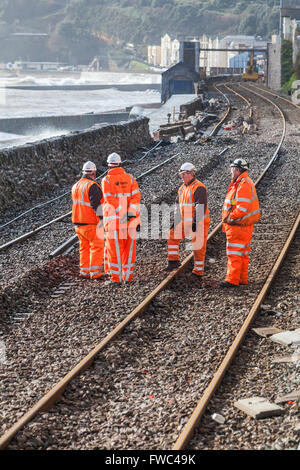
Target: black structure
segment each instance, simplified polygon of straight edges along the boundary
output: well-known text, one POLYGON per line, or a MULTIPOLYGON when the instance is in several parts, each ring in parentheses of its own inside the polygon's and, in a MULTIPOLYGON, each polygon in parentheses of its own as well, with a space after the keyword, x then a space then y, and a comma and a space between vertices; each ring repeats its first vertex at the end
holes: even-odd
POLYGON ((181 41, 180 43, 179 56, 179 62, 182 62, 190 66, 191 68, 197 72, 199 69, 199 57, 200 45, 199 41, 181 41))
POLYGON ((197 89, 198 83, 200 80, 200 74, 196 72, 193 68, 183 62, 179 62, 164 72, 162 73, 161 98, 161 102, 164 103, 174 94, 197 94, 197 89))

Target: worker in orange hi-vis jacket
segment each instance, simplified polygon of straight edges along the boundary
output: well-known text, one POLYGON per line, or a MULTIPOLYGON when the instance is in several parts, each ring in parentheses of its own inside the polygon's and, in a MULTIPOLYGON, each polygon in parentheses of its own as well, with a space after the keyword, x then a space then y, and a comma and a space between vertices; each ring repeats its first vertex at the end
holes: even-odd
POLYGON ((101 203, 103 202, 103 197, 101 187, 95 180, 96 176, 96 165, 92 162, 88 161, 83 166, 82 173, 82 178, 72 186, 72 198, 73 202, 72 211, 72 221, 75 226, 75 231, 78 235, 80 246, 80 271, 79 276, 84 278, 93 279, 100 279, 103 275, 104 232, 103 228, 101 203))
POLYGON ((199 277, 203 276, 206 251, 206 246, 210 220, 208 207, 207 194, 207 190, 204 184, 195 177, 196 169, 192 163, 186 162, 180 167, 180 173, 183 183, 179 188, 176 203, 174 218, 174 223, 169 232, 168 243, 168 264, 166 269, 170 271, 176 268, 180 265, 179 256, 179 247, 181 239, 191 236, 192 246, 194 257, 194 266, 191 274, 199 277))
POLYGON ((108 270, 110 277, 109 283, 113 286, 120 286, 122 281, 129 282, 132 280, 135 265, 136 253, 136 231, 140 229, 140 206, 141 194, 137 182, 133 176, 125 171, 121 166, 121 156, 114 152, 108 156, 107 161, 109 170, 106 176, 102 179, 101 186, 104 200, 103 205, 103 217, 105 233, 105 251, 107 256, 108 270))
POLYGON ((220 287, 234 287, 240 284, 248 284, 249 253, 254 224, 260 220, 261 214, 260 208, 255 186, 248 174, 249 164, 242 158, 237 158, 230 166, 232 178, 224 203, 222 212, 223 230, 226 235, 226 252, 228 260, 226 280, 220 283, 220 287))

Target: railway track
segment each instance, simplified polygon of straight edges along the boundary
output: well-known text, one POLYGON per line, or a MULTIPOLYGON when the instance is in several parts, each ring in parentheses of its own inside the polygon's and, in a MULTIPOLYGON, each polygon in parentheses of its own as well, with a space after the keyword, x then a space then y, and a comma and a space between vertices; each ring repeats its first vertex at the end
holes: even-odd
POLYGON ((296 234, 280 269, 266 296, 259 312, 254 321, 240 350, 234 358, 223 382, 209 404, 201 419, 201 426, 196 429, 195 433, 189 444, 190 452, 197 449, 260 450, 299 450, 299 402, 295 393, 299 388, 299 378, 300 354, 299 345, 284 346, 271 340, 271 334, 280 331, 292 331, 299 328, 299 282, 300 231, 299 226, 296 234), (235 400, 243 398, 251 398, 256 396, 264 397, 272 403, 280 406, 285 410, 282 415, 256 419, 251 418, 235 407, 235 400), (224 419, 224 424, 216 424, 211 417, 213 413, 219 413, 224 419))
MULTIPOLYGON (((0 246, 0 252, 7 250, 9 247, 33 237, 42 231, 52 226, 52 225, 62 221, 68 217, 71 218, 72 211, 69 211, 37 227, 15 238, 8 241, 0 246)), ((70 198, 70 192, 66 192, 61 195, 54 198, 49 201, 31 208, 23 213, 0 226, 0 230, 15 222, 30 213, 34 210, 44 208, 48 203, 52 203, 58 201, 62 198, 69 196, 70 198)), ((57 256, 59 254, 64 253, 65 249, 69 250, 77 241, 77 236, 73 236, 58 247, 57 247, 48 255, 51 257, 57 256)), ((223 93, 219 91, 225 98, 227 100, 228 106, 225 113, 211 131, 206 139, 201 140, 202 144, 207 141, 218 132, 219 128, 227 118, 230 111, 230 105, 229 101, 223 93)), ((150 174, 165 165, 169 163, 179 155, 175 154, 165 160, 145 171, 136 177, 137 181, 142 180, 146 175, 150 174)), ((152 152, 158 148, 162 141, 159 141, 141 157, 136 160, 135 163, 139 163, 149 156, 152 152)), ((126 167, 126 163, 134 163, 130 160, 124 160, 124 164, 126 167)), ((99 181, 106 173, 106 172, 96 179, 99 181)))
MULTIPOLYGON (((91 383, 95 382, 98 393, 104 384, 99 375, 108 380, 109 375, 105 370, 115 372, 133 379, 133 386, 128 383, 122 386, 119 374, 113 376, 113 385, 107 392, 108 398, 104 399, 102 412, 96 405, 95 417, 99 411, 102 418, 92 422, 93 431, 88 427, 89 445, 101 448, 130 448, 141 445, 143 449, 159 446, 169 449, 174 441, 174 432, 170 432, 168 437, 152 430, 154 418, 159 419, 169 413, 175 417, 171 429, 182 429, 189 411, 198 400, 199 390, 207 390, 211 388, 209 379, 213 377, 212 366, 222 362, 223 352, 229 347, 229 342, 237 333, 242 338, 255 314, 251 309, 251 298, 257 296, 258 288, 280 250, 273 248, 278 232, 284 240, 286 233, 270 230, 270 239, 257 244, 253 254, 256 263, 270 247, 272 254, 265 267, 261 266, 251 275, 256 277, 256 283, 231 296, 220 291, 215 280, 224 270, 224 262, 218 262, 222 257, 222 240, 218 224, 210 235, 208 255, 213 263, 208 266, 206 290, 193 282, 187 270, 192 256, 186 258, 178 271, 167 276, 125 320, 119 321, 117 326, 78 365, 41 400, 0 440, 2 448, 6 447, 17 431, 22 433, 13 446, 30 447, 35 429, 39 430, 40 442, 36 446, 60 448, 69 445, 61 442, 59 421, 63 413, 67 423, 63 434, 71 432, 74 412, 72 403, 81 396, 80 389, 90 407, 92 398, 91 383), (127 442, 123 431, 119 437, 115 433, 107 439, 101 430, 106 429, 104 416, 113 404, 121 400, 125 410, 119 408, 115 418, 116 428, 122 430, 121 417, 130 428, 130 417, 136 417, 145 408, 153 417, 147 425, 147 439, 141 439, 140 433, 127 442), (138 403, 133 389, 143 381, 150 383, 151 391, 156 387, 157 392, 148 394, 148 403, 138 403), (173 376, 189 397, 183 404, 175 399, 176 386, 172 385, 166 393, 164 389, 173 376), (217 346, 206 350, 208 340, 204 331, 213 332, 218 339, 217 346), (152 343, 163 351, 160 357, 153 362, 148 358, 152 343), (56 437, 49 442, 49 419, 58 432, 56 437), (240 308, 239 315, 228 323, 224 313, 232 314, 240 308), (199 351, 195 356, 195 346, 202 347, 203 360, 199 365, 199 351), (22 434, 23 425, 35 419, 31 427, 22 434), (118 342, 107 343, 122 331, 122 335, 118 342), (60 397, 60 401, 47 413, 43 412, 60 397), (37 410, 45 413, 43 419, 35 418, 37 410), (71 383, 67 388, 68 378, 74 380, 75 386, 71 390, 71 383), (148 306, 147 319, 139 316, 148 306), (100 432, 103 438, 95 442, 95 434, 100 432), (239 332, 243 320, 247 325, 239 332), (183 314, 184 309, 188 310, 187 319, 183 314), (134 319, 137 332, 130 322, 134 319), (85 371, 93 362, 93 368, 85 371), (131 365, 125 367, 122 361, 131 365), (165 363, 168 353, 170 360, 165 363), (166 375, 166 383, 161 379, 166 375), (144 334, 143 338, 139 337, 140 332, 144 334)), ((265 191, 261 196, 267 208, 274 200, 267 187, 280 177, 281 167, 279 163, 268 178, 265 172, 258 180, 268 179, 265 191)), ((272 211, 264 209, 268 216, 262 223, 262 233, 266 234, 266 226, 272 227, 272 211)), ((79 406, 75 414, 77 422, 86 422, 86 413, 79 406)), ((186 438, 179 437, 175 445, 176 449, 186 446, 186 438)), ((74 312, 82 300, 78 294, 73 306, 74 312)), ((155 264, 147 263, 146 270, 160 264, 157 258, 155 264)), ((279 152, 278 146, 272 158, 274 164, 279 152)), ((290 226, 297 207, 285 225, 290 226)), ((114 301, 124 302, 124 293, 114 301)), ((183 432, 189 439, 191 434, 184 427, 183 432)), ((142 285, 131 286, 131 293, 142 285)), ((79 437, 76 433, 76 444, 81 446, 79 437)), ((256 306, 261 304, 258 299, 256 306)), ((283 217, 282 211, 278 216, 283 217)))

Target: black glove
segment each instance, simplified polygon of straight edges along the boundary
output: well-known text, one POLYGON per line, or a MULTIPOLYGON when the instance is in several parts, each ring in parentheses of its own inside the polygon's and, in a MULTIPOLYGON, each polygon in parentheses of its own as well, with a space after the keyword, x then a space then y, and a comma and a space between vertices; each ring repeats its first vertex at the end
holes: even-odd
POLYGON ((121 219, 120 222, 124 224, 130 222, 131 219, 136 217, 130 214, 126 213, 121 219))
POLYGON ((193 221, 192 224, 192 231, 195 232, 197 231, 197 226, 195 221, 193 221))
POLYGON ((136 231, 139 232, 140 232, 141 227, 139 223, 136 228, 136 231))

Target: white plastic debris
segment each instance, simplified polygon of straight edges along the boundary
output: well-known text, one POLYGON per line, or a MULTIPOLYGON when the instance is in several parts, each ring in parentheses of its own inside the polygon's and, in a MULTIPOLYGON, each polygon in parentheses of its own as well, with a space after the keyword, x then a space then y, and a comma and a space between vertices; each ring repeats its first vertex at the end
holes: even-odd
POLYGON ((225 418, 221 415, 217 413, 215 413, 211 415, 211 418, 215 421, 220 424, 224 424, 225 422, 225 418))

